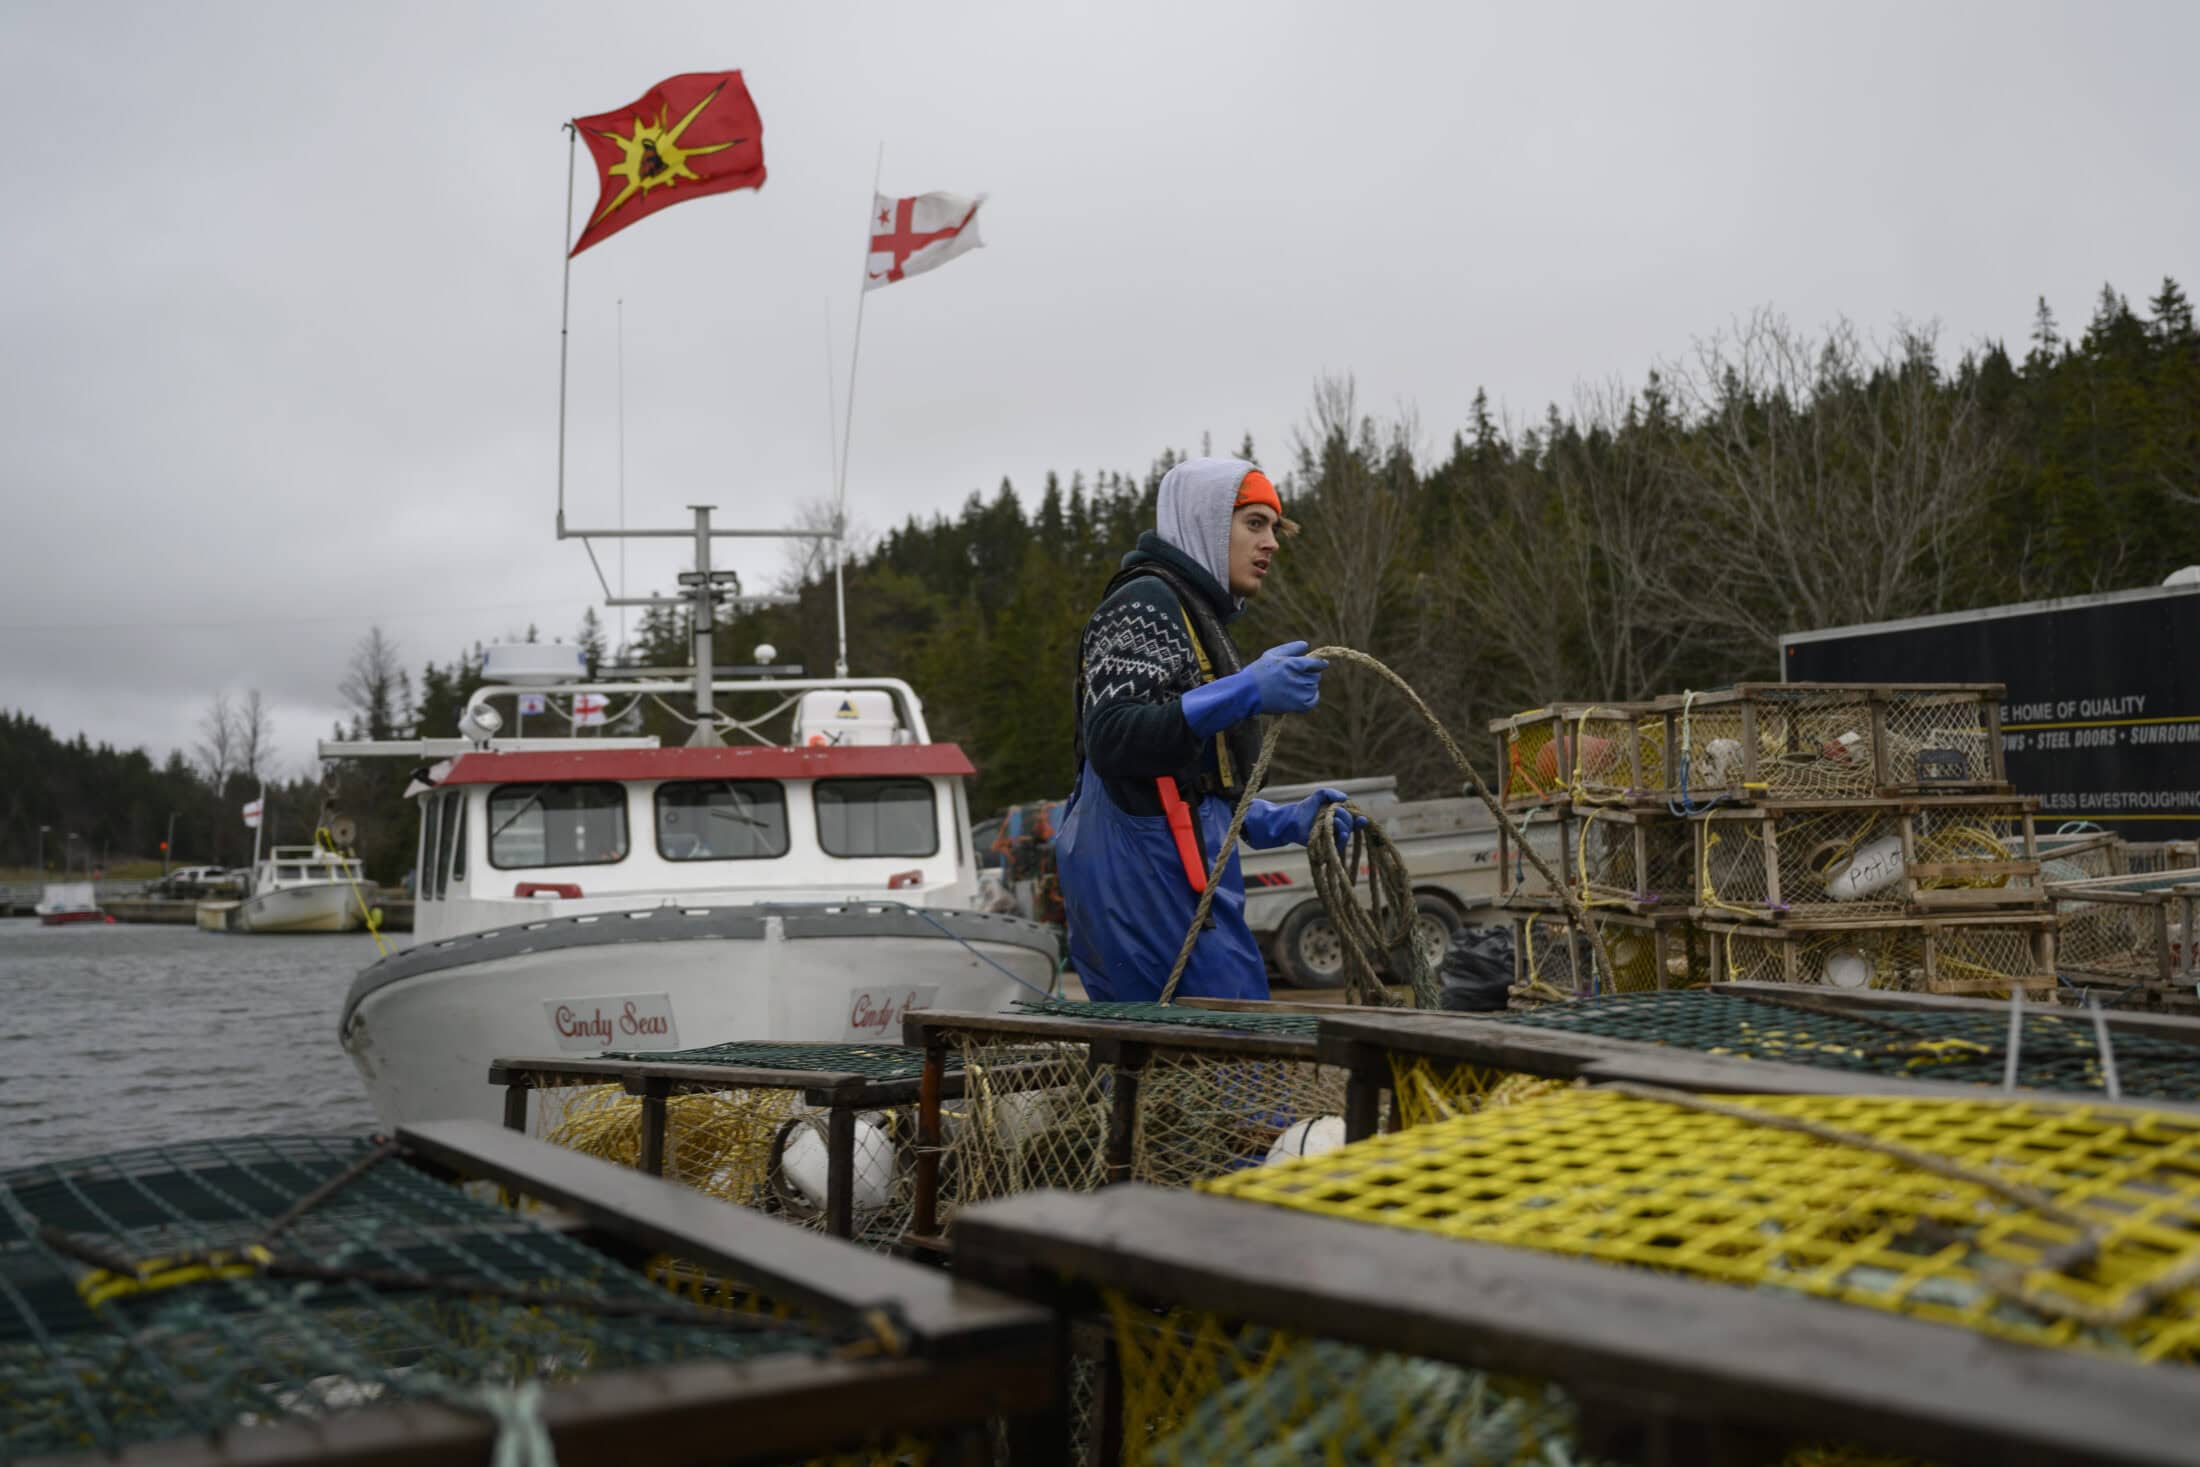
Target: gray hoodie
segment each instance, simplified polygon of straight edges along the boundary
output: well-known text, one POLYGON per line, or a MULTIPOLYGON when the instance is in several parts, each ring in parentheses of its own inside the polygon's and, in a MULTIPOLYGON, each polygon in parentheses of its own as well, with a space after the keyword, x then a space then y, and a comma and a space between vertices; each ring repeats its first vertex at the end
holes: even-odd
POLYGON ((1232 521, 1237 491, 1245 475, 1257 467, 1238 458, 1192 458, 1173 466, 1160 483, 1156 513, 1156 534, 1192 559, 1241 607, 1244 599, 1230 593, 1229 554, 1232 521))

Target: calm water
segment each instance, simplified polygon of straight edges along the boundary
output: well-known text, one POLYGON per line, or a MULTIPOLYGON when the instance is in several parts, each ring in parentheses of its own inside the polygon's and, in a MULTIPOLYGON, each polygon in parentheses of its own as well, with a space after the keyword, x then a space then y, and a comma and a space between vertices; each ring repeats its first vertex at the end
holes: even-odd
POLYGON ((29 919, 0 920, 0 1000, 7 1008, 0 1030, 0 1166, 141 1145, 268 1131, 344 1132, 372 1127, 374 1115, 335 1034, 341 1002, 352 976, 376 955, 368 935, 224 936, 186 927, 115 924, 46 928, 29 919))

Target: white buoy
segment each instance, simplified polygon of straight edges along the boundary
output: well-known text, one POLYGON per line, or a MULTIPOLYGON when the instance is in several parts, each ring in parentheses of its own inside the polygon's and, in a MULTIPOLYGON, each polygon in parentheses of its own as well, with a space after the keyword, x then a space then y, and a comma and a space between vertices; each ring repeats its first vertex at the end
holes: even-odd
MULTIPOLYGON (((853 1126, 852 1208, 859 1213, 875 1213, 890 1201, 895 1168, 892 1144, 884 1129, 860 1117, 853 1126)), ((827 1205, 829 1152, 822 1125, 805 1122, 794 1129, 782 1147, 780 1159, 783 1176, 805 1202, 821 1211, 827 1205)))
POLYGON ((1841 949, 1827 955, 1824 966, 1825 980, 1831 986, 1847 989, 1861 989, 1869 986, 1873 965, 1863 953, 1841 949))
POLYGON ((1825 876, 1824 886, 1827 896, 1838 901, 1864 900, 1890 888, 1902 880, 1906 869, 1900 836, 1889 835, 1865 844, 1855 851, 1841 868, 1825 876))
POLYGON ((1329 1115, 1311 1118, 1297 1122, 1285 1129, 1270 1149, 1265 1161, 1272 1163, 1299 1157, 1320 1155, 1343 1145, 1345 1140, 1345 1126, 1342 1116, 1329 1115))

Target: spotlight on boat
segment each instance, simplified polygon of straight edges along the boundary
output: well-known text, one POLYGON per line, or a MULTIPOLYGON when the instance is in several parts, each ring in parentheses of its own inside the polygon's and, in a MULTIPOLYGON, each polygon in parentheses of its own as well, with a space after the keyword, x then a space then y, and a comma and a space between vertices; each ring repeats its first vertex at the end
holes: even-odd
POLYGON ((502 727, 502 718, 493 707, 484 704, 470 704, 459 720, 459 728, 462 735, 477 744, 487 744, 502 727))
POLYGON ((775 662, 778 649, 772 644, 767 642, 758 644, 754 649, 753 655, 755 663, 759 666, 768 666, 775 662))

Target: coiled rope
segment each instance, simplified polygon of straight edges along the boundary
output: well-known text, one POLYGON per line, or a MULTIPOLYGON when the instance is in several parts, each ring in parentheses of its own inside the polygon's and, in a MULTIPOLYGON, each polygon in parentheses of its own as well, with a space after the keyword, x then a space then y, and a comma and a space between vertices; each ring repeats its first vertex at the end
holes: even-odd
MULTIPOLYGON (((1394 846, 1372 821, 1354 836, 1346 852, 1337 850, 1334 826, 1325 809, 1306 846, 1317 890, 1344 949, 1350 1001, 1372 1004, 1393 1003, 1379 979, 1385 956, 1402 941, 1408 953, 1416 1006, 1438 1008, 1437 980, 1411 936, 1416 911, 1411 886, 1394 846), (1364 845, 1369 858, 1371 906, 1362 908, 1352 892, 1364 845)), ((1514 824, 1443 722, 1409 683, 1378 659, 1352 648, 1326 645, 1305 655, 1359 665, 1375 672, 1403 694, 1485 806, 1564 905, 1570 920, 1589 933, 1605 973, 1617 973, 1603 936, 1569 888, 1524 840, 1524 824, 1514 824)), ((1201 893, 1182 946, 1158 999, 1172 1002, 1250 808, 1263 783, 1286 721, 1281 716, 1268 722, 1258 754, 1201 893)), ((1347 801, 1347 812, 1364 815, 1347 801)))

